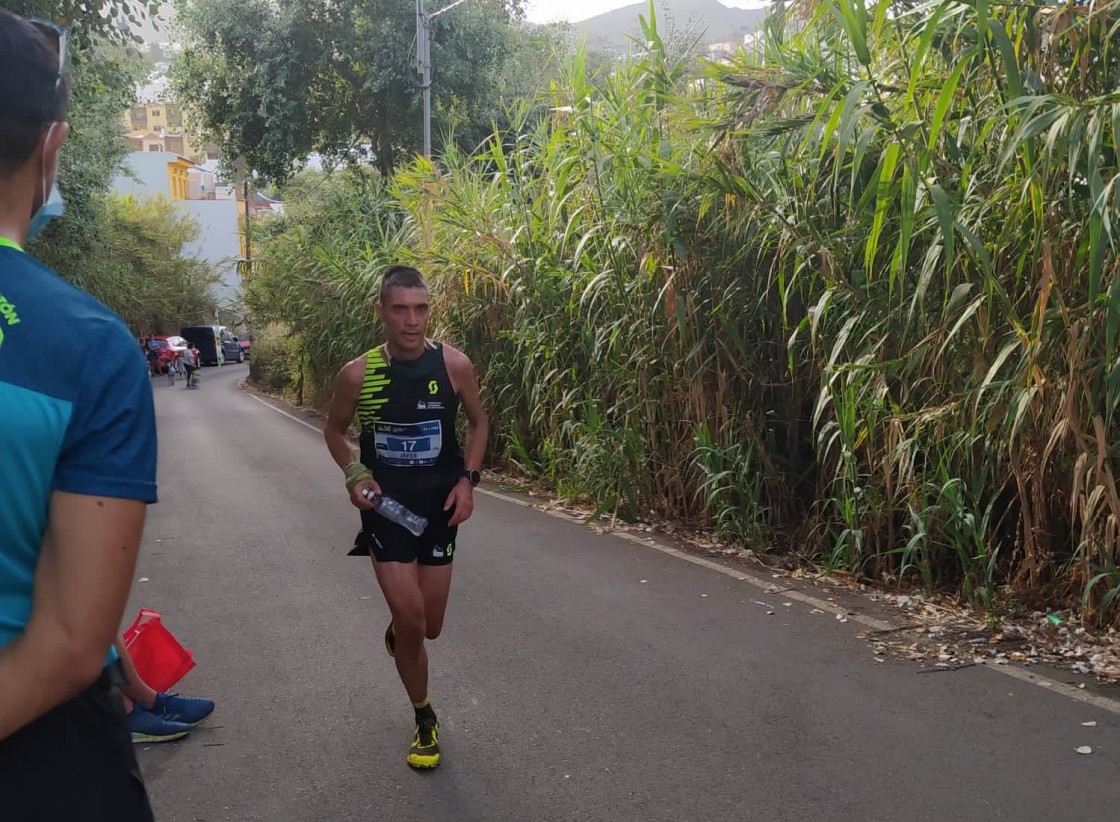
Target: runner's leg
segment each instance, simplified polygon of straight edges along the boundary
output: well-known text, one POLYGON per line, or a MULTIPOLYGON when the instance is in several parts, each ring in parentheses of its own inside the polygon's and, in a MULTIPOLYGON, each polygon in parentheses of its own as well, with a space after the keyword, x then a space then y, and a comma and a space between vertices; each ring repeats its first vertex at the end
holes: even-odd
POLYGON ((373 564, 378 581, 392 615, 395 638, 395 660, 398 672, 412 703, 422 703, 428 696, 428 659, 424 644, 426 621, 425 599, 420 586, 416 563, 388 562, 379 562, 375 560, 373 564))
POLYGON ((425 636, 427 640, 436 640, 442 631, 449 596, 452 571, 452 564, 436 566, 420 565, 417 570, 419 588, 422 595, 425 614, 425 636))

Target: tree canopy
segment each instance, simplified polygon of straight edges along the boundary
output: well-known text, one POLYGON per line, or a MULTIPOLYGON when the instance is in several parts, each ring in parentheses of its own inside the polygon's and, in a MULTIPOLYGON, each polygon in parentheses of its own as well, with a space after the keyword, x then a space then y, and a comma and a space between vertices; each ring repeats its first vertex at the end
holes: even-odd
POLYGON ((23 16, 50 20, 66 26, 69 32, 70 136, 61 152, 58 183, 67 205, 63 218, 55 221, 28 246, 35 256, 117 312, 134 330, 159 331, 176 330, 182 321, 213 317, 215 303, 208 290, 216 278, 207 263, 182 256, 184 244, 198 237, 198 223, 177 213, 169 202, 159 201, 144 203, 109 196, 110 185, 129 149, 123 139, 122 113, 132 104, 143 69, 129 26, 143 16, 158 12, 159 3, 122 0, 95 3, 66 0, 9 0, 5 8, 23 16))
MULTIPOLYGON (((422 144, 421 90, 416 68, 416 22, 414 5, 406 0, 367 0, 357 3, 323 3, 312 0, 248 0, 234 5, 221 0, 177 0, 178 20, 184 32, 184 52, 172 71, 180 99, 198 113, 204 134, 223 146, 228 157, 243 158, 248 167, 273 180, 286 180, 312 151, 338 159, 366 156, 385 172, 422 144)), ((437 147, 448 135, 472 149, 502 116, 504 94, 525 77, 510 77, 511 57, 527 44, 520 24, 523 0, 471 0, 433 19, 433 138, 437 147)))

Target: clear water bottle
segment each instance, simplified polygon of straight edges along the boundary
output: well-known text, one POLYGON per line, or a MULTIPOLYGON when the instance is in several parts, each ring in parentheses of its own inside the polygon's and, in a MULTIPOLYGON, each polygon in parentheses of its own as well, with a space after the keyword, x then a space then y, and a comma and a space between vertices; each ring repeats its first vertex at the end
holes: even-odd
POLYGON ((363 491, 363 496, 375 505, 375 511, 387 519, 406 528, 413 536, 420 537, 428 525, 428 520, 412 512, 399 502, 391 497, 377 494, 371 490, 367 489, 363 491))

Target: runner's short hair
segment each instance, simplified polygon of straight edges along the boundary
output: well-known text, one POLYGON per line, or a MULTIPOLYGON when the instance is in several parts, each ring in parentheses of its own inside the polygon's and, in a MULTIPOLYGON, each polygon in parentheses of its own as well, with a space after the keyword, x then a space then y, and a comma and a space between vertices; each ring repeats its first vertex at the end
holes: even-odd
POLYGON ((65 121, 67 117, 68 84, 65 75, 60 76, 60 57, 57 43, 53 44, 38 26, 18 16, 0 8, 0 100, 3 106, 3 114, 0 118, 0 179, 8 179, 31 157, 44 131, 51 122, 65 121))
POLYGON ((394 287, 415 288, 427 289, 427 285, 420 271, 409 266, 395 265, 386 270, 383 276, 379 293, 379 302, 385 303, 390 289, 394 287))

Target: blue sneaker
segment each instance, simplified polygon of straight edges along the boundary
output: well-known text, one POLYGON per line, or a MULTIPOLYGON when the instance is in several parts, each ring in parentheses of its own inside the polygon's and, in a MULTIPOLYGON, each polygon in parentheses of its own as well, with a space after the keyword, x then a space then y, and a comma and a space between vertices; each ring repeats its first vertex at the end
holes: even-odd
POLYGON ((153 713, 165 720, 190 725, 196 725, 205 719, 213 712, 215 705, 213 700, 203 698, 183 697, 176 694, 157 693, 153 713))
POLYGON ((135 703, 132 710, 127 716, 128 724, 133 743, 160 742, 167 742, 183 738, 191 732, 193 726, 181 722, 169 721, 135 703))

